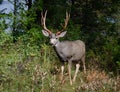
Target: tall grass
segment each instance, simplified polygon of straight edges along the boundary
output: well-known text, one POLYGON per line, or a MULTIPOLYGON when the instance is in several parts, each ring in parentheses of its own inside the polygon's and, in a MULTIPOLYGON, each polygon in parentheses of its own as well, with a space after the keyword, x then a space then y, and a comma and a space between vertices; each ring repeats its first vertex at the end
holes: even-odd
MULTIPOLYGON (((120 90, 120 78, 118 75, 117 77, 112 74, 112 76, 104 71, 101 71, 101 70, 97 68, 97 69, 92 68, 88 69, 86 74, 84 74, 82 70, 80 70, 75 83, 71 86, 69 83, 69 78, 67 70, 67 67, 64 74, 64 79, 62 83, 60 81, 60 63, 52 47, 49 46, 45 44, 42 44, 41 47, 30 45, 24 45, 23 43, 19 42, 15 44, 11 44, 7 46, 2 47, 0 51, 0 92, 119 92, 120 90)), ((72 71, 72 76, 74 73, 74 69, 76 68, 73 68, 72 71)))

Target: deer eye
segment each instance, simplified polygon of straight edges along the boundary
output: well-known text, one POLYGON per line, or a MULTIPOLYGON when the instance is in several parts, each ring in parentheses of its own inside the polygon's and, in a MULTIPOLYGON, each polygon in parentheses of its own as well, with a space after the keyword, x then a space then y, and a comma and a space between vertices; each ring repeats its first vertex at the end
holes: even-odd
POLYGON ((50 35, 49 37, 51 40, 52 36, 52 35, 50 35))
POLYGON ((55 38, 58 39, 58 37, 55 38))

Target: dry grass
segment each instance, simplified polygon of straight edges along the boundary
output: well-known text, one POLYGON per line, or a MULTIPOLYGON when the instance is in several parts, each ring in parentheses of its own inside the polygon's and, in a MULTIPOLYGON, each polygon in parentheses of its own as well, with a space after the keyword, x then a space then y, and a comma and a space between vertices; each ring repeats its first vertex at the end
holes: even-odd
POLYGON ((91 69, 93 70, 88 70, 86 75, 82 77, 84 77, 84 80, 81 82, 83 82, 78 88, 78 92, 81 90, 85 90, 93 92, 100 92, 98 91, 102 92, 100 91, 104 92, 102 91, 107 92, 119 92, 120 91, 119 87, 120 89, 120 84, 119 86, 120 82, 120 76, 114 77, 115 78, 110 78, 110 76, 109 75, 104 72, 106 71, 100 71, 99 69, 97 70, 91 69))

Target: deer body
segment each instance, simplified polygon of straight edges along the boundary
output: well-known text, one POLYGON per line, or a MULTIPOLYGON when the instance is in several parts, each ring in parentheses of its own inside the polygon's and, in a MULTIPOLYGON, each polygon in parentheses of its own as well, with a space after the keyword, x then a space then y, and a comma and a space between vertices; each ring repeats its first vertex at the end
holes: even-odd
POLYGON ((74 62, 79 63, 81 59, 85 54, 85 46, 84 42, 80 41, 82 40, 78 40, 76 41, 63 41, 56 44, 55 47, 54 46, 56 52, 62 60, 63 61, 70 61, 74 62))
POLYGON ((58 56, 63 63, 61 67, 61 80, 63 80, 63 77, 64 73, 63 75, 64 69, 64 62, 66 62, 67 60, 68 64, 68 69, 70 81, 71 86, 73 82, 75 82, 77 74, 79 70, 80 66, 80 61, 82 61, 84 70, 84 72, 86 72, 85 61, 85 46, 84 42, 80 40, 72 41, 61 41, 60 43, 59 39, 60 37, 64 37, 67 31, 64 31, 67 25, 68 21, 70 17, 70 16, 67 12, 66 14, 65 25, 63 26, 63 30, 56 33, 52 33, 49 29, 48 30, 45 24, 46 17, 47 11, 46 10, 44 17, 42 12, 42 15, 41 22, 44 29, 43 31, 42 29, 42 33, 46 36, 50 38, 50 42, 54 48, 58 56), (74 63, 75 61, 76 65, 76 70, 74 76, 72 81, 71 74, 71 68, 72 62, 74 63))

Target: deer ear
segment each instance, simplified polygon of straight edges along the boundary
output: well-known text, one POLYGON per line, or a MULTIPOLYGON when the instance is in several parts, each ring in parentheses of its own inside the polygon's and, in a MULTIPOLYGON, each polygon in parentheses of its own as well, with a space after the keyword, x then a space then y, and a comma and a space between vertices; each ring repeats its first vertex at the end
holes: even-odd
POLYGON ((49 35, 49 33, 47 31, 43 30, 42 31, 43 35, 48 37, 49 35))
POLYGON ((61 32, 58 36, 57 34, 57 38, 62 37, 64 37, 67 31, 65 31, 61 32))

